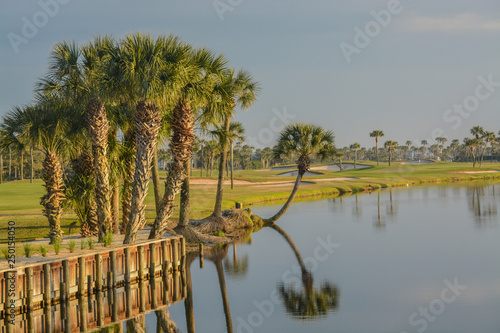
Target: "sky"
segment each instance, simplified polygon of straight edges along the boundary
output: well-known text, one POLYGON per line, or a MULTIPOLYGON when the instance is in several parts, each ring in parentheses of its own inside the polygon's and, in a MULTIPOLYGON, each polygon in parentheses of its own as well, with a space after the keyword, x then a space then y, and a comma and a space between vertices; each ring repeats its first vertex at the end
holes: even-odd
POLYGON ((436 137, 446 137, 449 141, 470 136, 470 128, 479 125, 498 134, 500 127, 500 2, 496 0, 326 0, 305 1, 247 0, 213 0, 203 1, 155 0, 145 1, 123 0, 25 0, 21 1, 3 1, 0 16, 0 116, 5 115, 13 106, 29 104, 32 100, 34 84, 47 72, 50 51, 56 42, 66 39, 84 43, 99 35, 111 35, 122 39, 127 33, 174 34, 196 46, 204 46, 227 57, 233 67, 249 70, 262 87, 257 101, 249 110, 238 112, 236 119, 242 122, 246 130, 246 143, 257 148, 274 145, 283 126, 293 122, 314 123, 334 132, 338 148, 357 142, 366 147, 374 147, 374 140, 368 136, 373 129, 383 130, 385 134, 381 141, 394 140, 402 144, 409 140, 419 147, 422 139, 432 144, 436 137))

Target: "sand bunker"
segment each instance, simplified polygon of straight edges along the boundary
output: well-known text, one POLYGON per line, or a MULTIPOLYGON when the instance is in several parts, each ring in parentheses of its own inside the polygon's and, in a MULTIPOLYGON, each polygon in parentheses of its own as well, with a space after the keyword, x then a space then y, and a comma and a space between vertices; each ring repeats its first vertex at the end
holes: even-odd
POLYGON ((495 173, 500 172, 500 170, 486 170, 482 171, 462 171, 452 172, 455 173, 469 174, 473 174, 490 173, 495 173))

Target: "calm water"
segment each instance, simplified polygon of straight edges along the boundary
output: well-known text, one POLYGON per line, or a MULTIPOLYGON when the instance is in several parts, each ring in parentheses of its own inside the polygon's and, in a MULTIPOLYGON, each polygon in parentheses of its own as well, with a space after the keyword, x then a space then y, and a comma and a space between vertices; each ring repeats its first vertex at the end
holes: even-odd
MULTIPOLYGON (((152 312, 145 315, 146 332, 155 332, 160 316, 169 317, 168 324, 182 332, 211 332, 433 332, 500 332, 500 230, 499 226, 500 184, 485 185, 413 187, 323 200, 295 203, 278 223, 280 229, 264 228, 242 244, 227 247, 206 255, 201 269, 199 257, 192 258, 188 275, 188 289, 186 301, 177 302, 160 314, 152 312), (300 269, 301 262, 308 271, 300 269)), ((280 206, 254 208, 255 213, 265 217, 275 213, 280 206)))

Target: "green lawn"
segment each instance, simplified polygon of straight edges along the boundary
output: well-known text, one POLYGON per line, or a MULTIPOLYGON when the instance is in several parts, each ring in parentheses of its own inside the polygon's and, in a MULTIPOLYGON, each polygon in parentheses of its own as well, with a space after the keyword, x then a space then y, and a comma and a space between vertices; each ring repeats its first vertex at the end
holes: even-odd
MULTIPOLYGON (((303 180, 315 183, 301 186, 297 196, 297 200, 321 196, 330 196, 345 193, 362 191, 384 187, 413 185, 429 183, 449 182, 473 180, 487 180, 500 181, 500 173, 488 173, 472 174, 458 173, 465 171, 477 171, 500 170, 500 163, 483 163, 483 167, 473 169, 471 163, 446 163, 440 162, 421 165, 404 165, 396 162, 389 169, 385 162, 376 168, 376 163, 364 161, 360 164, 370 164, 373 168, 342 171, 320 170, 324 174, 312 176, 306 176, 303 180), (333 178, 347 178, 354 177, 360 179, 315 182, 314 179, 333 178)), ((29 240, 48 236, 48 224, 46 219, 42 214, 42 208, 39 202, 44 190, 42 181, 36 180, 32 185, 28 180, 7 182, 0 184, 0 243, 5 243, 7 238, 7 222, 13 219, 16 223, 16 238, 18 243, 29 240)), ((292 188, 291 184, 285 185, 261 186, 251 185, 236 185, 234 190, 230 190, 229 185, 225 186, 223 208, 229 208, 234 207, 235 202, 243 202, 245 206, 256 204, 276 203, 287 198, 292 188)), ((198 219, 209 215, 215 200, 216 185, 192 185, 191 196, 191 218, 198 219)), ((253 182, 280 181, 294 181, 295 177, 276 176, 284 170, 267 171, 247 170, 236 170, 235 179, 253 182)), ((147 207, 146 214, 147 222, 152 222, 155 216, 153 192, 150 190, 146 200, 147 207)), ((62 224, 63 230, 67 234, 70 223, 76 221, 76 217, 68 208, 63 216, 62 224)), ((200 178, 200 171, 194 169, 192 179, 200 178)), ((163 170, 160 174, 163 180, 166 175, 163 170)), ((216 170, 211 179, 216 180, 216 170)), ((78 233, 79 229, 73 229, 73 233, 78 233)), ((151 181, 150 189, 154 186, 151 181)), ((178 215, 173 215, 174 220, 178 215)))

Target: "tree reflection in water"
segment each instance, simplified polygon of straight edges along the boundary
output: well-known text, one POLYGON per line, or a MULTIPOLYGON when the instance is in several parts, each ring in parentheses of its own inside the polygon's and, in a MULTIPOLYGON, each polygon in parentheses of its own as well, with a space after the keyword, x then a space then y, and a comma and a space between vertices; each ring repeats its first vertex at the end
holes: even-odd
POLYGON ((331 283, 327 281, 321 284, 319 288, 314 288, 313 275, 306 267, 301 255, 291 237, 281 228, 275 224, 269 226, 284 237, 292 249, 296 257, 301 269, 302 290, 297 291, 294 286, 288 286, 283 283, 278 283, 278 290, 288 314, 294 318, 302 320, 310 320, 325 316, 331 311, 335 310, 338 306, 338 288, 331 283))
POLYGON ((498 214, 497 207, 495 191, 495 185, 481 185, 475 184, 467 188, 468 196, 470 197, 469 204, 469 209, 472 213, 474 217, 474 221, 476 226, 480 228, 486 227, 488 223, 496 223, 498 214))

